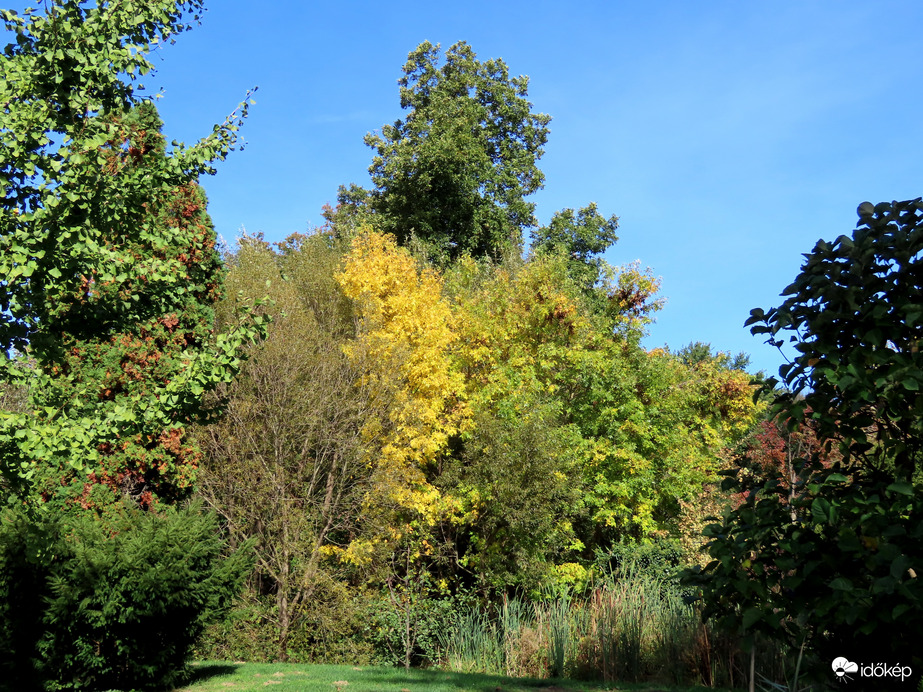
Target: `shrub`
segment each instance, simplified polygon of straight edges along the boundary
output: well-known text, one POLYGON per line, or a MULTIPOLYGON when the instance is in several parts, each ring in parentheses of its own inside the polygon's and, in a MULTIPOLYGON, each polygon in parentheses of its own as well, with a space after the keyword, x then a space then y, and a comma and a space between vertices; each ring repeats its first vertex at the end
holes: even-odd
POLYGON ((611 575, 618 578, 640 575, 653 578, 669 578, 678 571, 683 561, 682 547, 675 541, 667 539, 662 539, 647 543, 622 543, 613 545, 607 552, 599 551, 595 557, 596 566, 603 575, 611 575))
POLYGON ((145 512, 127 506, 104 521, 87 514, 39 517, 25 536, 21 531, 27 520, 10 512, 0 525, 0 592, 6 605, 0 608, 0 657, 9 689, 159 689, 173 685, 184 670, 193 642, 209 621, 226 609, 250 568, 249 545, 226 558, 215 517, 194 506, 163 513, 145 512))
POLYGON ((407 631, 409 627, 409 659, 413 665, 425 665, 438 662, 442 657, 442 644, 440 640, 444 633, 458 629, 459 614, 465 611, 470 602, 469 597, 462 593, 454 595, 434 595, 426 593, 400 594, 398 603, 384 593, 369 602, 369 627, 367 631, 367 639, 375 648, 379 662, 392 665, 405 665, 408 654, 407 631))
MULTIPOLYGON (((328 578, 315 586, 314 597, 294 611, 295 618, 287 639, 284 659, 292 663, 310 663, 367 665, 380 659, 369 636, 369 623, 374 612, 365 593, 328 578)), ((231 610, 221 619, 209 625, 199 638, 193 653, 195 658, 201 660, 243 660, 249 662, 272 662, 281 660, 279 651, 276 600, 273 594, 263 595, 252 585, 236 600, 231 610)))

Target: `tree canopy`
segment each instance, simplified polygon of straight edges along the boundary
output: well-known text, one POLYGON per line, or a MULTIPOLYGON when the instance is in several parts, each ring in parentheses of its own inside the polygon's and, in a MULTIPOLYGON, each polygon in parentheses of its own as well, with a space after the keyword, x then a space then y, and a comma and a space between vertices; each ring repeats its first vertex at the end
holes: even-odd
MULTIPOLYGON (((507 66, 501 58, 481 62, 468 44, 460 41, 447 50, 441 65, 439 47, 424 41, 409 55, 400 81, 400 106, 408 112, 405 118, 383 127, 380 134, 368 134, 365 141, 376 153, 369 171, 375 186, 365 202, 379 217, 379 229, 393 233, 402 244, 414 237, 423 242, 431 256, 441 262, 467 254, 498 258, 506 252, 521 250, 524 230, 535 226, 534 204, 524 198, 542 188, 544 176, 537 166, 547 139, 550 116, 534 113, 527 98, 528 76, 511 77, 507 66)), ((356 196, 341 188, 341 202, 357 202, 356 196)))
MULTIPOLYGON (((34 399, 29 413, 4 412, 0 418, 0 471, 14 486, 30 480, 41 465, 87 469, 115 480, 116 470, 104 468, 115 441, 162 436, 180 457, 182 424, 202 416, 202 394, 234 376, 246 330, 214 335, 208 303, 216 298, 221 282, 213 229, 204 214, 204 195, 196 188, 196 178, 236 146, 238 121, 246 114, 247 105, 194 146, 165 148, 155 107, 139 95, 137 80, 153 68, 147 57, 151 47, 187 30, 203 10, 201 1, 161 1, 126 5, 53 2, 46 13, 2 11, 5 26, 16 37, 0 58, 0 99, 9 105, 0 112, 0 175, 5 189, 0 205, 0 377, 14 385, 27 383, 34 399), (170 342, 181 348, 158 362, 170 342)), ((171 463, 166 457, 151 461, 150 469, 171 463)))

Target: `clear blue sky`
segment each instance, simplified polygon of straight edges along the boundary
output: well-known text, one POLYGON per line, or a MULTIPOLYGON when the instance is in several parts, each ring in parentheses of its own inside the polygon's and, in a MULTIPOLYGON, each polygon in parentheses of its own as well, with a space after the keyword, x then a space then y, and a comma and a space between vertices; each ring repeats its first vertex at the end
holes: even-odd
POLYGON ((858 203, 920 197, 923 2, 913 1, 798 0, 767 2, 664 0, 660 2, 363 2, 319 3, 285 0, 259 5, 243 0, 212 0, 202 26, 155 54, 158 72, 147 86, 165 89, 159 105, 169 139, 196 140, 227 115, 253 86, 260 86, 244 132, 248 147, 234 154, 205 185, 217 231, 230 242, 242 227, 275 241, 319 223, 321 205, 334 201, 339 183, 367 184, 371 153, 362 136, 401 116, 396 83, 408 52, 425 39, 446 47, 459 40, 468 41, 481 59, 503 57, 513 74, 529 74, 533 108, 554 117, 542 167, 546 188, 534 197, 540 222, 547 222, 555 210, 597 202, 602 213, 620 216, 620 240, 606 256, 616 266, 636 259, 662 277, 666 305, 646 342, 649 347, 707 341, 720 350, 750 352, 754 366, 775 373, 781 356, 741 327, 751 308, 775 306, 817 238, 833 238, 854 228, 858 203))

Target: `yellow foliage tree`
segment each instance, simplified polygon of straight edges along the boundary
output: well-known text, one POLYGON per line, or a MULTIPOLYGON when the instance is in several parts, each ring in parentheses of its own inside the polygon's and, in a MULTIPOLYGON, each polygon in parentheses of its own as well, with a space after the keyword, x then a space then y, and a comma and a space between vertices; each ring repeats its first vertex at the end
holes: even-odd
POLYGON ((366 536, 347 548, 345 558, 361 564, 377 553, 376 545, 392 547, 410 534, 416 534, 417 552, 425 553, 429 548, 425 534, 436 522, 453 514, 458 505, 429 482, 426 472, 445 449, 450 438, 466 429, 470 420, 462 374, 453 366, 451 349, 457 339, 451 307, 442 297, 442 280, 431 269, 420 269, 408 250, 398 247, 394 237, 366 229, 354 239, 338 280, 345 294, 356 302, 359 322, 357 338, 346 347, 347 355, 364 371, 365 382, 378 399, 372 410, 382 412, 369 418, 362 431, 369 445, 373 478, 366 502, 366 536))

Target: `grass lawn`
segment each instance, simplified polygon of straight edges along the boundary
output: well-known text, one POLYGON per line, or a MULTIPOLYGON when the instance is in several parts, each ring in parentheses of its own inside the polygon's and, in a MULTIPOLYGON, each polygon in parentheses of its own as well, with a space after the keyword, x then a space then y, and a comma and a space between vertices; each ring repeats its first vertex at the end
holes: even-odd
POLYGON ((399 668, 365 666, 361 667, 326 665, 229 663, 223 662, 200 662, 193 665, 193 677, 189 685, 174 692, 322 692, 535 692, 542 690, 549 692, 583 691, 592 692, 623 690, 635 690, 649 692, 690 692, 707 688, 669 687, 653 684, 606 684, 559 680, 516 678, 488 675, 458 673, 434 669, 426 670, 413 669, 408 673, 399 668))

